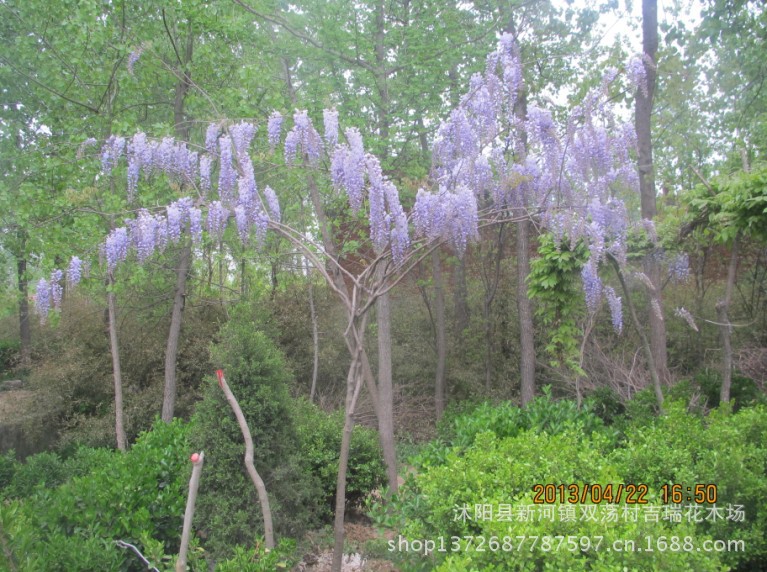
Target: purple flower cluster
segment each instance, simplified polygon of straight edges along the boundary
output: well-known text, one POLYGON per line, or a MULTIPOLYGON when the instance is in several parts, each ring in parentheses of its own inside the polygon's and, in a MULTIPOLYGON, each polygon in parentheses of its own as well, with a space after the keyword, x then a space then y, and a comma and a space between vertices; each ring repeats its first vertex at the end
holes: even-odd
POLYGON ((671 279, 676 283, 683 283, 687 281, 690 275, 689 257, 687 253, 678 253, 671 261, 668 268, 671 279))
POLYGON ((249 148, 252 141, 255 136, 256 131, 256 127, 252 124, 245 122, 241 122, 230 127, 229 128, 229 133, 234 146, 235 151, 238 157, 245 157, 248 153, 249 148))
POLYGON ((218 138, 221 128, 220 124, 216 123, 211 123, 206 130, 205 144, 205 148, 208 154, 215 155, 218 147, 218 138))
POLYGON ((102 163, 109 166, 109 171, 115 166, 123 151, 127 146, 127 191, 129 202, 134 199, 137 186, 142 172, 146 178, 159 171, 184 183, 194 185, 199 175, 199 165, 198 152, 190 151, 185 142, 176 142, 173 138, 167 137, 158 142, 149 140, 143 132, 137 132, 126 145, 122 144, 112 144, 109 151, 102 150, 102 163))
POLYGON ((621 298, 617 296, 613 288, 606 285, 604 289, 608 302, 609 308, 610 308, 612 324, 615 331, 619 334, 622 332, 623 326, 622 307, 621 298))
POLYGON ((237 176, 232 156, 232 144, 231 139, 228 135, 224 135, 219 140, 220 151, 219 160, 219 176, 218 195, 221 201, 229 205, 233 199, 233 193, 236 182, 237 176))
POLYGON ((310 164, 316 164, 319 159, 322 147, 320 136, 313 126, 306 110, 298 111, 294 114, 294 124, 293 128, 287 135, 285 141, 285 159, 287 164, 294 163, 299 153, 303 156, 307 158, 310 164))
POLYGON ((326 109, 323 111, 324 127, 324 136, 326 144, 331 149, 335 147, 338 142, 338 112, 334 109, 330 110, 326 109))
POLYGON ((268 186, 266 186, 263 193, 265 199, 268 212, 271 219, 277 222, 281 221, 281 212, 278 198, 277 198, 276 194, 272 188, 268 186))
POLYGON ((51 298, 53 302, 53 305, 56 310, 60 309, 63 296, 63 287, 61 283, 63 276, 63 272, 59 269, 54 269, 51 273, 49 285, 50 285, 51 298))
POLYGON ((36 288, 35 301, 36 312, 40 315, 41 322, 44 323, 50 311, 51 303, 51 290, 50 285, 46 279, 42 278, 37 282, 36 288))
POLYGON ((108 272, 112 272, 116 268, 117 264, 127 258, 130 244, 127 227, 119 227, 112 230, 105 240, 104 247, 104 251, 106 256, 108 272))
POLYGON ((479 239, 477 201, 473 191, 468 186, 461 186, 454 190, 441 186, 439 193, 430 193, 421 188, 418 192, 413 210, 413 218, 417 235, 425 237, 430 240, 441 239, 445 240, 456 252, 460 257, 464 254, 469 242, 479 239))
POLYGON ((137 218, 126 222, 131 245, 135 248, 138 261, 142 262, 153 255, 156 249, 162 248, 166 245, 167 227, 164 217, 156 217, 145 209, 141 209, 137 218))
POLYGON ((366 166, 365 154, 361 134, 356 128, 348 128, 345 133, 348 144, 337 145, 331 159, 331 179, 335 189, 345 189, 352 211, 356 213, 362 206, 364 198, 364 193, 366 166))
POLYGON ((273 111, 273 112, 268 119, 267 125, 268 145, 273 149, 279 144, 283 120, 283 116, 277 111, 273 111))
POLYGON ((230 212, 220 201, 214 201, 209 204, 207 222, 207 229, 212 238, 217 242, 220 242, 225 231, 230 212))
POLYGON ((112 170, 116 165, 123 153, 125 146, 125 140, 123 137, 112 135, 107 139, 102 148, 101 154, 102 170, 106 175, 110 174, 112 170))
POLYGON ((73 256, 70 260, 67 272, 67 283, 72 287, 76 286, 80 281, 82 277, 82 261, 78 256, 73 256))
POLYGON ((642 93, 646 98, 648 93, 647 78, 647 71, 645 65, 645 59, 643 55, 637 54, 630 58, 626 65, 626 73, 630 84, 634 90, 641 90, 642 93))
POLYGON ((602 283, 598 275, 597 268, 594 261, 589 260, 582 269, 581 273, 583 286, 588 310, 593 313, 598 309, 602 294, 602 283))
POLYGON ((200 156, 199 165, 200 187, 203 192, 208 193, 212 187, 211 181, 212 159, 210 155, 205 154, 200 156))
POLYGON ((197 243, 201 240, 202 224, 202 215, 200 209, 194 206, 192 199, 188 197, 184 197, 172 203, 166 207, 167 232, 167 236, 170 241, 177 243, 181 238, 182 233, 185 229, 189 230, 194 242, 197 243))

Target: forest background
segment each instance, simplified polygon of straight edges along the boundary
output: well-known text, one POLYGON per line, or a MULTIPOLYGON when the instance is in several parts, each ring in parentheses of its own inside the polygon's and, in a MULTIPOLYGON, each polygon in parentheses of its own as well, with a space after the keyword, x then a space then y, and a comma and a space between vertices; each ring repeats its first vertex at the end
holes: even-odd
MULTIPOLYGON (((257 419, 263 427, 294 398, 305 397, 327 412, 346 407, 348 421, 379 430, 387 484, 396 491, 398 447, 433 439, 439 419, 481 401, 511 400, 524 406, 545 391, 597 409, 606 418, 623 414, 637 395, 656 413, 664 411, 664 394, 683 398, 689 408, 705 412, 732 398, 736 408, 763 400, 767 371, 767 193, 764 155, 767 142, 764 47, 767 17, 760 3, 741 0, 666 3, 608 1, 596 4, 515 0, 507 2, 182 2, 169 6, 149 2, 3 3, 0 61, 1 261, 5 270, 1 303, 0 346, 4 380, 22 379, 24 388, 2 393, 3 448, 24 457, 50 448, 66 459, 80 446, 127 448, 155 422, 226 414, 211 405, 214 369, 232 369, 232 385, 259 377, 270 378, 270 397, 252 396, 253 404, 280 403, 257 419), (356 325, 368 338, 357 347, 349 346, 349 310, 336 294, 353 286, 342 272, 357 276, 375 265, 379 251, 366 218, 350 211, 343 193, 326 177, 315 184, 303 164, 285 170, 287 143, 274 144, 266 125, 276 109, 285 119, 287 133, 304 109, 317 127, 335 110, 342 130, 355 126, 411 219, 419 189, 433 187, 441 164, 434 150, 445 124, 504 33, 514 37, 524 76, 524 108, 545 109, 559 126, 613 68, 616 72, 606 97, 618 117, 637 125, 639 193, 617 188, 612 196, 625 204, 628 228, 625 265, 616 273, 608 263, 597 270, 614 297, 589 300, 588 244, 557 243, 543 220, 514 210, 483 225, 464 249, 431 241, 391 289, 370 299, 370 317, 356 325), (259 187, 273 187, 283 222, 307 241, 309 253, 274 233, 243 244, 234 227, 218 237, 208 225, 200 241, 172 241, 161 254, 111 265, 105 238, 142 212, 159 213, 192 191, 195 209, 205 204, 183 178, 157 174, 132 183, 123 166, 105 169, 104 142, 140 131, 156 142, 172 137, 203 154, 212 123, 223 132, 244 120, 258 127, 251 157, 259 187), (366 388, 349 411, 349 365, 360 361, 366 388), (627 323, 616 324, 615 293, 621 294, 627 323), (251 371, 252 363, 273 363, 274 369, 251 371), (46 297, 62 311, 46 313, 46 297)), ((227 543, 242 541, 243 522, 229 523, 228 533, 210 541, 209 550, 230 556, 227 543)), ((379 457, 373 437, 364 433, 371 454, 362 464, 379 457)), ((283 454, 278 446, 265 453, 265 464, 283 454)), ((282 529, 295 537, 301 527, 295 522, 282 529)))

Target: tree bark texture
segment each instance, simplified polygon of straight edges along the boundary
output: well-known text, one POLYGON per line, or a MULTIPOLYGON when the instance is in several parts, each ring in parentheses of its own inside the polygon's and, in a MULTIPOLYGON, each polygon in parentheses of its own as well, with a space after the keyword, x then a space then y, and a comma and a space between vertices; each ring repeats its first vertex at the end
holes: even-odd
MULTIPOLYGON (((638 164, 640 188, 641 212, 642 219, 653 220, 657 213, 655 179, 651 126, 654 96, 657 82, 657 73, 655 65, 658 42, 657 0, 642 0, 642 30, 643 52, 650 61, 644 61, 646 75, 646 91, 642 86, 636 91, 635 110, 635 124, 638 146, 638 164)), ((662 308, 661 275, 660 266, 656 256, 647 256, 643 262, 644 272, 654 287, 650 290, 651 304, 648 310, 650 344, 658 375, 662 381, 668 380, 666 337, 666 329, 662 314, 657 310, 662 308)))
POLYGON ((485 378, 485 389, 489 393, 492 387, 493 372, 492 361, 494 350, 492 306, 501 280, 501 264, 504 256, 505 236, 504 237, 505 227, 502 223, 498 228, 497 244, 488 251, 487 261, 489 269, 483 269, 485 288, 485 294, 483 302, 483 311, 485 342, 485 356, 484 360, 485 378))
POLYGON ((527 278, 530 272, 529 245, 530 222, 526 219, 517 222, 517 306, 519 318, 520 336, 520 392, 521 404, 525 406, 534 399, 535 391, 535 354, 532 304, 528 295, 527 278))
MULTIPOLYGON (((313 361, 312 380, 310 392, 310 401, 314 402, 318 377, 319 363, 319 343, 318 320, 314 303, 313 284, 311 277, 308 273, 308 291, 310 311, 312 326, 313 354, 313 361)), ((311 271, 307 260, 307 272, 311 271)))
POLYGON ((185 304, 187 276, 190 268, 192 254, 190 245, 186 244, 182 247, 176 272, 176 282, 170 327, 167 342, 165 357, 165 383, 163 396, 162 417, 163 422, 170 422, 173 418, 176 398, 177 372, 177 357, 185 304))
MULTIPOLYGON (((385 293, 377 298, 376 305, 378 353, 378 388, 379 408, 378 425, 382 443, 388 480, 390 487, 390 493, 396 492, 397 482, 397 468, 394 438, 393 385, 392 357, 391 318, 391 303, 389 294, 385 293), (392 440, 383 447, 383 440, 392 440), (393 482, 394 488, 390 486, 393 482)), ((379 279, 384 280, 386 269, 383 264, 379 268, 379 279)))
POLYGON ((112 290, 114 285, 114 280, 110 273, 107 284, 108 288, 107 296, 109 321, 108 326, 109 330, 110 348, 112 358, 115 402, 115 425, 117 448, 121 451, 127 450, 127 441, 124 426, 122 385, 121 368, 117 330, 117 315, 115 294, 112 290))
POLYGON ((354 320, 350 326, 350 337, 354 340, 352 358, 347 379, 347 387, 345 403, 345 414, 337 480, 334 522, 334 547, 331 572, 341 572, 343 560, 343 550, 345 534, 344 526, 346 497, 345 495, 350 446, 355 422, 354 413, 364 377, 361 359, 363 351, 363 343, 366 320, 363 316, 362 320, 354 320))
POLYGON ((445 317, 445 310, 444 289, 441 266, 441 261, 438 249, 433 249, 432 257, 435 303, 435 326, 437 358, 435 381, 435 410, 437 421, 441 418, 444 412, 446 404, 446 359, 447 351, 445 317))

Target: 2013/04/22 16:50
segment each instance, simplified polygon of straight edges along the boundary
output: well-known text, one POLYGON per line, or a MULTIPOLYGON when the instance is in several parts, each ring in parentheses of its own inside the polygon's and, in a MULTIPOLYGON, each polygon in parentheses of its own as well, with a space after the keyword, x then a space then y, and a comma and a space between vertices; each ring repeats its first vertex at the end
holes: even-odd
MULTIPOLYGON (((579 484, 539 484, 532 486, 534 504, 552 504, 557 503, 584 504, 588 502, 595 504, 606 503, 617 504, 623 500, 626 504, 648 504, 646 497, 649 492, 649 486, 645 484, 591 484, 587 483, 579 484)), ((661 485, 661 499, 664 504, 680 504, 684 502, 690 502, 698 504, 716 504, 718 497, 717 485, 713 484, 698 484, 687 486, 677 483, 661 485)))

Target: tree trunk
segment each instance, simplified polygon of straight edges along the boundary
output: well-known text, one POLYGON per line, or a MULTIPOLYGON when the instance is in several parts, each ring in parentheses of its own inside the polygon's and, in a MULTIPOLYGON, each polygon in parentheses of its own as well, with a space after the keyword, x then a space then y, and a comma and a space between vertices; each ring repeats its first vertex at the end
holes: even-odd
MULTIPOLYGON (((379 406, 378 425, 385 461, 390 494, 396 493, 398 485, 394 435, 392 360, 391 315, 389 294, 385 293, 376 300, 378 355, 378 390, 379 406)), ((385 264, 379 267, 379 277, 382 281, 386 271, 385 264)))
POLYGON ((127 442, 124 428, 123 411, 123 403, 121 369, 117 331, 116 302, 113 290, 114 286, 114 280, 110 272, 107 282, 108 291, 107 295, 109 323, 108 324, 110 344, 112 358, 115 401, 115 426, 117 446, 118 450, 123 451, 127 450, 127 442))
POLYGON ((311 277, 308 259, 306 263, 307 268, 308 288, 309 301, 312 326, 313 352, 313 361, 312 380, 310 394, 310 401, 314 401, 316 390, 318 376, 319 362, 319 345, 318 322, 314 301, 312 276, 311 277))
POLYGON ((529 247, 529 233, 530 225, 528 220, 522 220, 517 223, 517 304, 519 319, 521 352, 520 359, 520 385, 521 404, 525 406, 534 399, 535 389, 535 354, 532 305, 528 295, 527 278, 530 272, 529 247))
MULTIPOLYGON (((20 345, 20 358, 21 366, 25 368, 30 366, 31 362, 31 335, 29 315, 29 302, 28 281, 26 271, 26 258, 21 254, 17 260, 17 272, 19 296, 19 323, 20 345)), ((23 243, 20 252, 24 252, 23 243)))
POLYGON ((445 309, 444 292, 441 268, 441 262, 438 249, 434 249, 432 253, 433 274, 435 297, 435 325, 437 358, 435 382, 435 411, 437 420, 441 419, 446 405, 446 356, 447 352, 446 343, 445 320, 445 309))
POLYGON ((262 515, 264 523, 265 539, 266 548, 273 549, 275 545, 271 510, 268 495, 263 481, 255 468, 253 459, 254 453, 254 447, 252 437, 246 420, 236 398, 227 384, 222 370, 218 370, 217 373, 219 384, 223 391, 235 415, 244 438, 245 448, 244 463, 249 476, 255 487, 258 495, 262 511, 262 515))
MULTIPOLYGON (((175 407, 178 347, 185 303, 187 277, 191 263, 191 247, 187 244, 182 248, 176 269, 176 282, 170 326, 166 348, 165 361, 165 382, 163 396, 162 414, 161 418, 165 422, 169 422, 173 419, 175 407)), ((174 104, 174 114, 175 130, 177 139, 188 142, 190 125, 186 118, 185 111, 185 99, 191 85, 191 73, 189 69, 192 60, 194 36, 190 20, 187 35, 183 60, 178 62, 176 70, 179 79, 176 84, 174 104)))
POLYGON ((345 414, 337 480, 334 522, 334 548, 331 572, 341 572, 343 559, 345 503, 346 499, 345 495, 349 453, 355 420, 354 415, 357 401, 363 381, 363 375, 361 358, 363 354, 363 343, 366 320, 364 315, 360 321, 353 320, 350 329, 350 336, 353 341, 354 349, 347 379, 347 389, 345 403, 345 414))
POLYGON ((191 263, 191 246, 187 244, 182 247, 176 272, 176 284, 171 319, 171 323, 167 342, 165 358, 165 383, 163 396, 162 421, 167 422, 173 421, 176 395, 177 361, 178 349, 185 303, 187 277, 191 263))
POLYGON ((717 316, 721 333, 723 348, 723 376, 720 397, 720 403, 730 402, 733 362, 733 355, 731 339, 732 337, 732 327, 729 318, 729 308, 732 300, 732 296, 737 274, 737 267, 740 235, 736 234, 731 249, 731 255, 728 267, 728 272, 724 298, 716 304, 717 316))
MULTIPOLYGON (((657 214, 655 180, 651 128, 654 95, 656 90, 657 76, 655 65, 658 43, 657 0, 642 0, 642 20, 643 52, 653 63, 644 62, 647 78, 646 93, 641 87, 636 91, 635 110, 635 124, 638 146, 638 164, 640 184, 641 215, 644 219, 653 220, 657 214)), ((658 376, 663 381, 667 381, 669 376, 667 367, 666 329, 663 317, 657 309, 662 309, 661 276, 660 266, 655 256, 647 256, 643 262, 644 270, 653 286, 650 292, 651 302, 649 310, 650 344, 658 376)))
POLYGON ((485 295, 483 303, 483 313, 485 332, 485 389, 489 393, 492 386, 492 357, 494 353, 493 322, 493 318, 491 310, 501 279, 501 265, 504 254, 505 237, 504 236, 505 226, 503 223, 498 226, 498 232, 497 245, 494 250, 491 248, 488 253, 487 261, 492 265, 492 272, 483 269, 485 280, 485 295))

